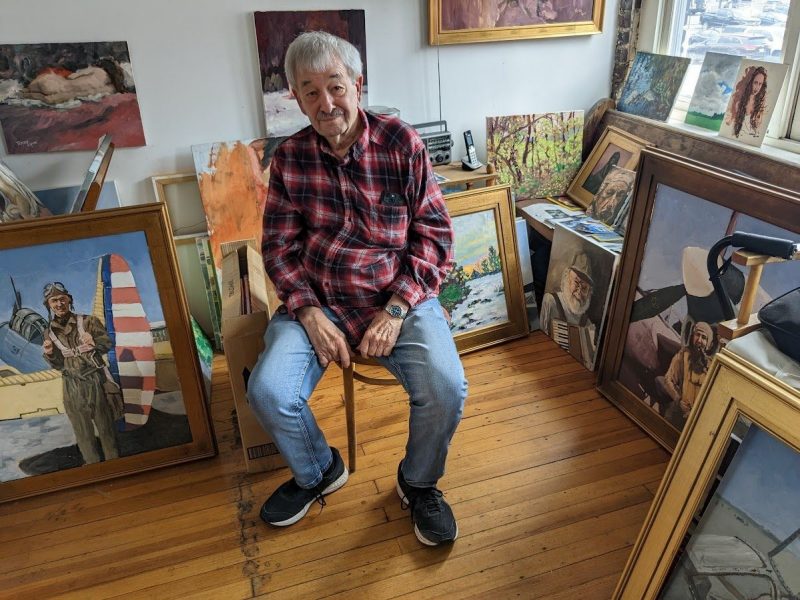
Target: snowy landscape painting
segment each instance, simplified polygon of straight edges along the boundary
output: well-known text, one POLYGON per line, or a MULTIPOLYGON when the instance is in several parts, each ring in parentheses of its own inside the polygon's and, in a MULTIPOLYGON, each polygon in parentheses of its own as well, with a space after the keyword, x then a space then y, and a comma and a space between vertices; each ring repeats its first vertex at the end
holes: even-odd
POLYGON ((464 353, 528 334, 528 323, 516 237, 516 233, 510 185, 469 190, 446 195, 447 207, 452 219, 454 234, 454 249, 453 266, 440 287, 439 300, 451 321, 450 327, 459 352, 464 353))

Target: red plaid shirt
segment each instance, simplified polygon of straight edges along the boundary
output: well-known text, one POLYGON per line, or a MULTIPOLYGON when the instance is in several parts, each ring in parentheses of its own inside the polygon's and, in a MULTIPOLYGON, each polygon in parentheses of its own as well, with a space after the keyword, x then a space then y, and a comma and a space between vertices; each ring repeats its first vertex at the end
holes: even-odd
POLYGON ((329 307, 342 320, 350 344, 357 345, 377 312, 395 292, 412 306, 438 294, 439 285, 452 265, 453 227, 422 141, 413 128, 397 119, 375 116, 358 109, 364 130, 343 160, 333 155, 326 140, 309 126, 283 142, 276 150, 271 163, 269 189, 264 213, 262 249, 266 270, 289 312, 308 305, 329 307))

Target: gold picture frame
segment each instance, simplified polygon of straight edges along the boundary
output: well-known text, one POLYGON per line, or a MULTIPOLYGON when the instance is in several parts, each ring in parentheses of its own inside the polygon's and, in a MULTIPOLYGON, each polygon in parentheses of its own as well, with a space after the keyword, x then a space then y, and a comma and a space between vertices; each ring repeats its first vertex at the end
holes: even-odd
POLYGON ((570 4, 571 14, 559 20, 558 11, 550 7, 548 12, 544 17, 528 15, 526 10, 519 7, 522 3, 504 3, 493 0, 484 0, 480 6, 480 14, 468 13, 476 4, 469 0, 429 0, 429 45, 461 44, 466 43, 504 41, 597 34, 602 32, 604 0, 582 0, 585 6, 576 8, 570 4), (514 18, 507 13, 512 9, 518 15, 514 18), (521 24, 496 24, 499 23, 513 23, 516 18, 521 24), (543 21, 539 23, 527 24, 532 21, 543 21))
MULTIPOLYGON (((729 493, 731 478, 743 475, 745 460, 757 468, 768 470, 776 465, 758 464, 753 457, 765 458, 770 454, 750 452, 737 456, 756 425, 756 434, 783 448, 784 456, 800 452, 800 392, 730 351, 724 349, 714 357, 705 384, 673 455, 613 596, 615 600, 653 600, 667 590, 686 598, 693 597, 688 589, 683 596, 678 588, 684 581, 669 579, 671 569, 685 573, 684 564, 691 563, 689 587, 699 578, 705 578, 704 585, 713 585, 712 579, 728 579, 721 583, 729 588, 745 582, 735 577, 758 577, 763 585, 774 590, 774 595, 761 597, 786 598, 791 596, 778 594, 778 589, 786 584, 775 564, 776 553, 757 548, 773 537, 768 537, 757 517, 749 517, 735 502, 726 505, 727 514, 737 514, 745 517, 719 520, 711 527, 705 526, 705 513, 712 513, 721 505, 716 503, 722 489, 729 493), (701 568, 694 568, 692 545, 699 547, 704 536, 715 544, 706 542, 701 568), (732 568, 737 556, 747 556, 750 561, 748 569, 732 568), (751 429, 737 448, 739 428, 743 423, 751 429), (702 512, 699 526, 692 522, 702 512), (719 475, 723 470, 722 482, 718 483, 719 475)), ((783 479, 789 487, 775 490, 775 498, 765 489, 754 496, 748 493, 750 503, 759 496, 767 512, 785 504, 797 484, 797 476, 783 479)), ((783 551, 792 539, 791 535, 772 549, 783 551)), ((744 488, 760 485, 746 479, 744 488)), ((795 523, 784 523, 789 530, 798 527, 795 523)))
POLYGON ((567 190, 567 196, 584 208, 588 208, 592 201, 606 173, 607 168, 613 165, 634 171, 638 163, 641 150, 646 147, 653 145, 648 141, 637 137, 613 126, 608 126, 604 131, 567 190), (619 158, 612 163, 614 154, 619 154, 619 158))
POLYGON ((0 471, 0 503, 211 456, 216 448, 184 292, 181 283, 165 204, 150 204, 23 221, 1 226, 0 263, 4 265, 1 283, 4 298, 13 290, 16 304, 1 309, 12 313, 8 322, 0 324, 0 357, 6 364, 0 377, 0 438, 8 441, 0 471), (56 320, 49 304, 43 309, 42 299, 54 289, 69 297, 68 325, 54 338, 49 334, 56 320), (74 348, 68 332, 82 329, 93 339, 74 348))
POLYGON ((518 256, 515 221, 510 185, 501 185, 448 194, 445 199, 454 227, 455 265, 440 287, 439 300, 451 318, 451 328, 458 351, 463 354, 529 334, 521 271, 518 256))

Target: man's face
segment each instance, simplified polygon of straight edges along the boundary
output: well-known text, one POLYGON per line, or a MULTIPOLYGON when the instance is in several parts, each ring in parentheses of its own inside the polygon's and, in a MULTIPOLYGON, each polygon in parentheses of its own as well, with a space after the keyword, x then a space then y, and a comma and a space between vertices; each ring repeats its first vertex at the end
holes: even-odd
POLYGON ((567 278, 568 293, 577 306, 581 306, 582 307, 588 303, 592 288, 591 284, 570 268, 567 278))
POLYGON ((343 64, 338 60, 334 60, 333 64, 325 71, 317 73, 301 69, 296 76, 297 88, 294 92, 301 110, 309 119, 314 129, 332 144, 354 130, 358 121, 358 106, 361 96, 361 89, 363 77, 359 77, 355 83, 351 81, 343 64))
POLYGON ((695 329, 692 335, 692 346, 696 349, 705 352, 708 350, 710 341, 705 331, 695 329))
POLYGON ((609 207, 618 205, 622 203, 627 195, 628 191, 627 185, 623 182, 618 181, 614 181, 604 187, 600 196, 598 199, 598 207, 601 211, 606 209, 609 207))
POLYGON ((65 294, 58 294, 60 295, 51 296, 47 301, 50 309, 56 317, 62 317, 70 313, 70 297, 65 294))

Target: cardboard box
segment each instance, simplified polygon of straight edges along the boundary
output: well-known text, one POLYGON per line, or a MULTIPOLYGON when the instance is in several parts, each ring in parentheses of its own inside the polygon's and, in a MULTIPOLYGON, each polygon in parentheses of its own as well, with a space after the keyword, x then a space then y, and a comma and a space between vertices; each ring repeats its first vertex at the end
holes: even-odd
POLYGON ((232 247, 222 260, 222 329, 224 350, 229 372, 247 471, 251 473, 276 469, 286 464, 268 433, 264 431, 250 407, 246 391, 246 383, 263 348, 263 338, 270 316, 278 306, 274 290, 264 272, 262 259, 251 240, 232 247), (242 314, 243 296, 250 296, 250 313, 242 314))

